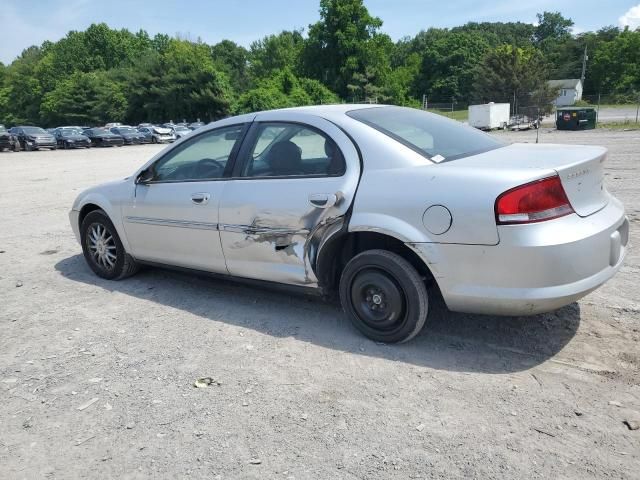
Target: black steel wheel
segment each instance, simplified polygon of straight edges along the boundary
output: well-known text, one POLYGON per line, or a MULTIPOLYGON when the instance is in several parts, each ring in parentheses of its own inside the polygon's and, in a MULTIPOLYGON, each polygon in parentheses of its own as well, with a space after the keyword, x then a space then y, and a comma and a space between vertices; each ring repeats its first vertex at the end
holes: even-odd
POLYGON ((408 341, 420 332, 424 325, 428 312, 428 293, 423 279, 412 265, 398 254, 383 250, 368 250, 354 257, 345 267, 340 280, 340 296, 342 305, 355 327, 372 340, 388 343, 398 343, 408 341))
POLYGON ((83 253, 86 261, 92 270, 99 276, 106 279, 121 279, 133 274, 139 269, 136 261, 126 252, 114 226, 104 211, 96 210, 91 212, 84 218, 80 229, 83 253))

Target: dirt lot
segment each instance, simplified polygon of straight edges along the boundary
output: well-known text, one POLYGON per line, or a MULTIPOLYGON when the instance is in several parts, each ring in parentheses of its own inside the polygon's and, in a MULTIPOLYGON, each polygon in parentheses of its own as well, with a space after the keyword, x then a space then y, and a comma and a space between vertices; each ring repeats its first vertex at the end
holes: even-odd
MULTIPOLYGON (((76 194, 87 186, 129 174, 161 147, 150 146, 92 150, 0 154, 0 478, 257 478, 405 479, 410 478, 640 478, 640 430, 630 431, 622 421, 640 420, 640 255, 633 248, 640 238, 640 131, 541 132, 543 142, 603 144, 610 148, 606 180, 611 191, 625 202, 631 222, 632 251, 615 279, 580 302, 554 313, 528 318, 499 318, 436 312, 419 338, 403 346, 378 345, 361 337, 349 324, 337 306, 302 297, 154 269, 122 282, 105 282, 89 272, 68 224, 67 212, 76 194), (193 388, 194 379, 209 376, 219 382, 207 389, 193 388)), ((500 134, 506 141, 532 141, 535 132, 500 134)))

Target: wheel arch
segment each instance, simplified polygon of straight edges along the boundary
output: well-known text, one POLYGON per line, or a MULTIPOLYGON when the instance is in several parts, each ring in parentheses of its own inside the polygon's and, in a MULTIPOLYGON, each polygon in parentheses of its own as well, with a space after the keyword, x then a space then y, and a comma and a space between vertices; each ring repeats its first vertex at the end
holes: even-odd
POLYGON ((429 267, 421 257, 410 247, 402 236, 388 232, 357 230, 359 231, 347 231, 343 229, 339 234, 335 235, 323 244, 316 257, 315 266, 315 271, 319 286, 327 293, 336 291, 342 272, 349 261, 358 254, 368 250, 380 249, 393 252, 401 256, 411 264, 425 280, 426 284, 435 283, 435 278, 429 267))
POLYGON ((74 208, 79 211, 78 220, 78 229, 81 230, 82 222, 91 211, 102 210, 109 218, 113 224, 122 243, 125 249, 129 252, 130 248, 124 229, 121 217, 115 206, 105 198, 100 195, 93 193, 82 200, 79 208, 74 208))

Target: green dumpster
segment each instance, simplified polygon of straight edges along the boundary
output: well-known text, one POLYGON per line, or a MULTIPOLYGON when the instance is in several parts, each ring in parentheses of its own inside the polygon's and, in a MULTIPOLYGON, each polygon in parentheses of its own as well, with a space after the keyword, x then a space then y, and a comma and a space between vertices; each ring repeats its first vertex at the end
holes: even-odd
POLYGON ((597 115, 595 108, 589 107, 558 107, 556 117, 556 126, 558 130, 576 130, 593 129, 596 127, 597 115))

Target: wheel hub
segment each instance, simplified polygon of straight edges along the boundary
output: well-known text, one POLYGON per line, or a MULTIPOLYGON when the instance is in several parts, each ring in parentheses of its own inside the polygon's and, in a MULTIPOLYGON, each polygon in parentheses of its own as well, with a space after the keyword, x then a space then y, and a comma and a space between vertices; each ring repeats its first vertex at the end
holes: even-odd
POLYGON ((371 269, 362 272, 357 276, 352 286, 352 297, 354 306, 359 316, 363 322, 377 329, 391 329, 402 320, 405 308, 404 296, 401 290, 391 276, 379 270, 371 269))

